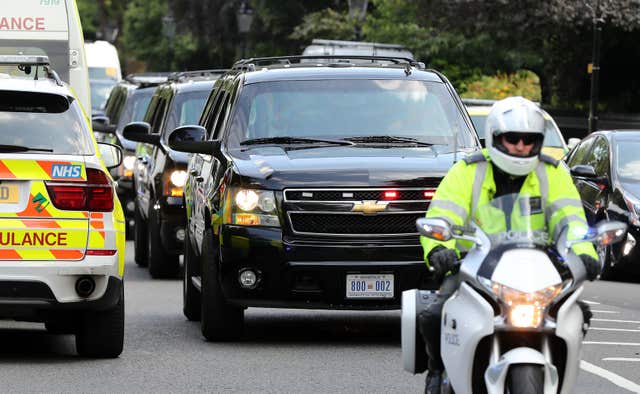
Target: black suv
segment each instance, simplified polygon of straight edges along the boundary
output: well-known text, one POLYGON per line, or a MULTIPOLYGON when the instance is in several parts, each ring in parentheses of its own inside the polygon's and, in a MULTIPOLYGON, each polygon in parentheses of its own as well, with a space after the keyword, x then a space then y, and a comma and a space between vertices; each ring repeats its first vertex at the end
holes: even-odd
POLYGON ((201 319, 202 333, 207 340, 229 340, 241 335, 245 307, 276 307, 354 309, 399 309, 402 290, 429 286, 431 277, 425 267, 415 221, 424 216, 436 187, 456 158, 461 159, 463 153, 479 149, 479 142, 469 118, 454 88, 441 73, 425 69, 423 64, 410 59, 378 57, 292 56, 273 58, 259 58, 240 61, 216 83, 198 125, 179 127, 168 138, 173 149, 194 153, 189 162, 185 196, 188 219, 185 245, 184 312, 188 319, 201 319))
POLYGON ((177 277, 179 269, 179 256, 183 251, 184 231, 186 216, 184 210, 183 189, 187 176, 186 170, 189 156, 185 153, 172 150, 167 146, 167 138, 170 132, 177 127, 197 122, 216 79, 223 74, 224 70, 205 70, 175 73, 169 76, 168 82, 157 87, 152 97, 143 121, 130 123, 124 129, 125 138, 142 143, 137 144, 136 153, 137 160, 134 171, 135 197, 135 229, 134 233, 135 261, 142 266, 148 266, 152 278, 177 277))
POLYGON ((92 117, 92 127, 97 140, 117 144, 123 148, 123 162, 119 167, 111 171, 112 175, 117 181, 117 193, 123 207, 127 223, 127 238, 132 238, 134 222, 134 205, 133 172, 135 161, 135 155, 136 143, 123 137, 122 132, 125 125, 131 122, 142 120, 146 111, 155 87, 159 84, 167 81, 167 74, 157 73, 146 73, 142 74, 130 74, 113 88, 105 105, 104 115, 92 117))

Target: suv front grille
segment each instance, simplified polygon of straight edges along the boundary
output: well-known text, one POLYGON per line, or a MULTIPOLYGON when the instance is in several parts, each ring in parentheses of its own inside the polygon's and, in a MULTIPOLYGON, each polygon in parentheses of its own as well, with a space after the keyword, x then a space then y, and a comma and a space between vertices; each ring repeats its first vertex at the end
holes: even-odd
POLYGON ((417 219, 424 217, 424 213, 390 214, 365 215, 361 214, 301 213, 296 213, 292 212, 290 215, 292 225, 294 232, 310 234, 339 235, 410 235, 416 233, 416 227, 415 223, 417 219))
POLYGON ((368 238, 369 237, 397 237, 418 235, 415 223, 417 219, 424 216, 439 179, 430 179, 427 187, 415 188, 319 189, 289 189, 284 191, 283 210, 288 218, 293 234, 300 236, 321 236, 325 237, 340 236, 368 238))

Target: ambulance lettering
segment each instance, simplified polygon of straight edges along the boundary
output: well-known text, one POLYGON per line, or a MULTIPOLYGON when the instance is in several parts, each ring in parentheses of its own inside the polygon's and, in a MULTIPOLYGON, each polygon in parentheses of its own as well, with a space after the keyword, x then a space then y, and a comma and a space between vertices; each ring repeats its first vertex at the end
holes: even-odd
POLYGON ((0 17, 0 30, 13 31, 45 31, 45 17, 0 17))
POLYGON ((0 246, 68 246, 68 233, 64 232, 26 232, 22 234, 17 234, 13 232, 0 232, 0 246))
POLYGON ((51 177, 53 178, 76 179, 81 178, 81 165, 53 164, 52 167, 51 177))

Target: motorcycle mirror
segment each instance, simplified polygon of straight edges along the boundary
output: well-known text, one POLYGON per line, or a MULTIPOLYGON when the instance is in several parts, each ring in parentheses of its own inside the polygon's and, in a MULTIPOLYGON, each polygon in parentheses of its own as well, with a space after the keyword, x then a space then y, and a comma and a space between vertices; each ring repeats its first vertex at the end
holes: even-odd
POLYGON ((451 223, 447 219, 443 218, 421 218, 416 221, 416 225, 418 230, 420 234, 426 237, 434 239, 440 241, 447 241, 452 238, 451 223))

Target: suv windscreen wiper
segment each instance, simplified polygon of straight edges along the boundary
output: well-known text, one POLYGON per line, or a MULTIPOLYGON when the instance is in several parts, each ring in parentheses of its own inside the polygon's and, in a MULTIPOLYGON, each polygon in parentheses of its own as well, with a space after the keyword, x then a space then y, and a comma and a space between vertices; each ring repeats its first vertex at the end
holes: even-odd
POLYGON ((29 151, 52 152, 53 152, 53 149, 41 148, 31 148, 26 146, 16 145, 10 145, 0 144, 0 152, 5 153, 27 152, 29 151))
POLYGON ((319 143, 341 145, 354 145, 354 142, 347 141, 343 140, 319 139, 312 138, 294 137, 268 137, 264 138, 259 138, 251 139, 240 142, 240 145, 274 144, 308 144, 319 143))
POLYGON ((391 143, 389 144, 398 143, 404 143, 430 147, 435 144, 420 141, 414 138, 408 137, 403 137, 383 135, 381 136, 361 136, 351 137, 345 138, 345 140, 357 143, 376 143, 380 144, 391 143))

